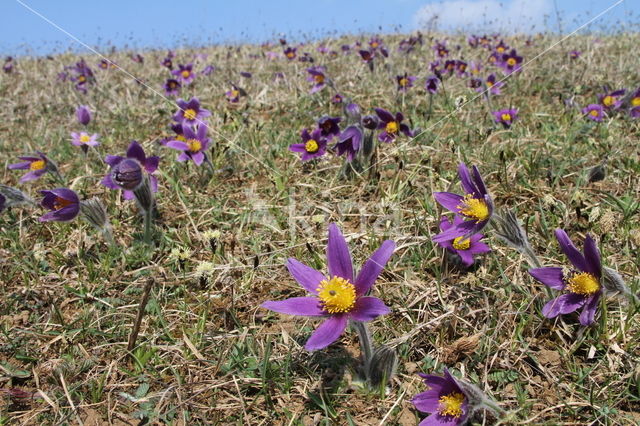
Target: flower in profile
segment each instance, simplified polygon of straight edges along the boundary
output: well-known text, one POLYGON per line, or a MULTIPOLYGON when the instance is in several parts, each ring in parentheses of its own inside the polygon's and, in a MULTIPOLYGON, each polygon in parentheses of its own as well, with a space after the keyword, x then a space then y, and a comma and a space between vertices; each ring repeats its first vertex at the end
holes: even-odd
MULTIPOLYGON (((500 81, 497 80, 496 75, 492 73, 487 78, 485 82, 487 88, 489 93, 492 95, 500 95, 501 93, 501 88, 504 84, 504 82, 500 81)), ((483 87, 476 91, 483 91, 485 90, 483 87)))
POLYGON ((377 129, 379 122, 379 118, 375 115, 367 115, 363 117, 361 121, 364 128, 371 130, 373 130, 377 129))
POLYGON ((453 73, 456 69, 456 61, 454 60, 446 60, 444 64, 444 71, 448 72, 451 76, 453 73))
POLYGON ((197 126, 195 130, 190 126, 183 125, 183 135, 184 141, 180 140, 173 140, 166 142, 165 146, 181 151, 183 152, 178 156, 177 161, 182 162, 192 160, 198 167, 207 159, 206 154, 210 141, 210 140, 207 136, 207 128, 206 124, 202 123, 197 126))
POLYGON ((86 105, 80 105, 76 110, 76 116, 79 123, 83 125, 88 125, 91 120, 91 113, 89 107, 86 105))
POLYGON ((506 128, 510 128, 514 121, 518 119, 518 109, 503 109, 496 111, 492 112, 496 123, 502 124, 506 128))
POLYGON ((488 224, 493 212, 493 202, 487 190, 483 180, 477 167, 473 166, 473 175, 470 174, 468 168, 464 163, 459 163, 458 171, 464 195, 460 195, 447 192, 436 192, 433 194, 435 199, 440 205, 462 217, 464 221, 458 224, 454 223, 452 227, 432 238, 434 242, 450 241, 461 236, 468 237, 478 232, 488 224))
POLYGON ((581 55, 582 54, 581 52, 576 50, 573 50, 569 52, 569 57, 573 60, 574 60, 578 59, 581 55))
POLYGON ((22 176, 19 182, 23 183, 37 179, 49 171, 57 171, 56 165, 47 158, 45 154, 37 150, 35 156, 25 156, 17 157, 24 162, 10 164, 7 168, 14 170, 30 170, 26 174, 22 176))
POLYGON ((512 49, 508 54, 506 53, 502 55, 502 59, 501 66, 507 75, 518 71, 521 69, 521 65, 523 61, 522 57, 518 55, 515 49, 512 49))
POLYGON ((326 152, 327 144, 327 139, 322 134, 322 130, 318 128, 309 133, 308 129, 304 129, 301 133, 302 143, 292 144, 289 147, 289 151, 302 153, 301 157, 301 161, 306 161, 323 156, 326 152))
MULTIPOLYGON (((490 252, 491 248, 481 241, 485 236, 482 234, 476 233, 469 236, 459 236, 449 240, 437 241, 437 244, 450 252, 458 255, 465 266, 471 266, 474 262, 474 255, 490 252)), ((444 232, 452 228, 460 226, 465 220, 461 217, 457 215, 453 217, 453 222, 449 221, 446 216, 442 216, 440 223, 440 230, 444 232)))
POLYGON ((173 69, 173 62, 172 57, 167 56, 161 61, 161 65, 171 70, 173 69))
POLYGON ((591 325, 594 321, 596 310, 603 291, 602 279, 602 269, 599 251, 593 238, 589 235, 585 237, 583 254, 575 247, 565 231, 559 228, 554 231, 560 247, 571 263, 574 268, 550 267, 528 269, 530 274, 538 281, 555 290, 564 290, 568 292, 546 303, 542 310, 543 315, 548 318, 554 318, 559 315, 571 313, 583 307, 579 320, 582 325, 591 325))
POLYGON ((158 188, 158 181, 155 173, 158 167, 160 158, 156 156, 147 157, 141 145, 136 141, 132 141, 129 146, 126 152, 126 157, 109 155, 105 157, 105 161, 111 168, 110 172, 105 176, 101 182, 103 185, 111 189, 122 189, 124 199, 129 200, 134 198, 133 190, 141 184, 144 177, 144 171, 148 174, 151 187, 153 193, 157 192, 158 188))
POLYGON ((418 78, 415 76, 408 76, 406 72, 402 75, 398 75, 396 76, 397 86, 397 90, 403 92, 407 92, 407 91, 410 87, 414 87, 413 86, 414 81, 418 78))
POLYGON ((432 76, 427 77, 425 84, 425 88, 430 94, 434 94, 437 92, 439 84, 440 84, 440 79, 435 75, 430 75, 432 76))
POLYGON ((294 47, 287 47, 283 52, 285 57, 289 60, 293 60, 296 58, 297 54, 297 49, 294 47))
POLYGON ((200 73, 201 73, 201 75, 207 76, 214 72, 216 68, 215 67, 215 66, 208 64, 210 65, 205 66, 200 73))
POLYGON ((424 380, 428 387, 427 391, 417 394, 412 401, 417 410, 426 413, 432 413, 427 418, 420 422, 419 426, 428 426, 443 425, 452 426, 465 424, 470 414, 470 400, 469 396, 461 384, 450 373, 445 367, 443 376, 430 375, 418 373, 424 380))
POLYGON ((180 109, 174 114, 173 119, 177 122, 181 123, 184 125, 192 126, 200 122, 205 118, 211 115, 210 111, 201 107, 199 99, 194 97, 187 101, 178 98, 177 104, 180 109))
POLYGON ((321 131, 322 136, 332 138, 333 136, 337 136, 340 132, 339 124, 343 118, 337 117, 324 116, 319 119, 317 123, 318 127, 321 131))
POLYGON ((71 69, 74 75, 70 80, 76 83, 75 88, 79 91, 83 93, 87 93, 87 84, 94 82, 94 73, 84 60, 80 60, 73 66, 67 68, 71 69))
POLYGON ((630 108, 629 112, 632 118, 640 118, 640 86, 633 94, 630 98, 629 103, 630 108))
POLYGON ((373 50, 359 50, 359 53, 363 61, 367 64, 371 63, 373 61, 375 54, 373 50))
POLYGON ((281 301, 266 301, 261 306, 276 312, 293 315, 320 317, 325 319, 308 340, 304 348, 310 351, 325 348, 339 338, 344 331, 349 320, 367 322, 391 311, 379 298, 367 295, 387 262, 395 250, 395 242, 388 240, 384 242, 365 263, 355 279, 350 252, 347 244, 338 227, 333 223, 329 225, 327 251, 328 276, 292 258, 287 261, 287 268, 296 281, 313 296, 309 297, 296 297, 281 301))
POLYGON ((163 85, 165 95, 170 96, 175 96, 179 95, 181 87, 181 85, 179 81, 175 79, 171 78, 167 79, 163 85))
POLYGON ((182 83, 184 85, 188 85, 194 80, 196 75, 193 71, 193 65, 194 64, 190 63, 185 65, 181 64, 178 65, 178 69, 171 71, 172 75, 176 76, 182 83))
POLYGON ((378 129, 384 129, 378 136, 378 140, 382 142, 389 143, 394 141, 400 132, 404 133, 406 136, 411 137, 413 136, 411 131, 407 125, 402 123, 404 118, 401 112, 396 113, 395 116, 385 109, 379 108, 375 108, 375 111, 379 119, 378 129))
POLYGON ((50 190, 41 190, 40 192, 44 197, 40 204, 51 211, 47 213, 39 218, 39 222, 54 221, 71 221, 77 216, 80 210, 80 200, 77 194, 69 188, 58 188, 50 190))
POLYGON ((326 80, 327 78, 325 74, 326 70, 325 66, 316 66, 308 68, 306 71, 309 75, 306 80, 314 83, 309 93, 312 94, 317 92, 323 89, 326 85, 326 80))
POLYGON ((467 62, 461 60, 457 60, 455 63, 456 72, 459 77, 463 77, 467 75, 467 69, 468 65, 467 62))
POLYGON ((346 155, 347 161, 351 162, 362 147, 363 135, 362 129, 359 126, 353 125, 346 128, 339 136, 335 148, 338 156, 346 155))
POLYGON ((83 147, 84 150, 89 146, 94 147, 99 145, 98 139, 99 135, 95 134, 90 135, 86 132, 72 132, 71 135, 72 139, 71 142, 73 145, 83 147))
POLYGON ((331 99, 331 102, 334 104, 339 104, 343 103, 344 99, 344 98, 340 93, 336 93, 331 99))
POLYGON ((602 105, 598 104, 591 104, 582 109, 582 113, 589 119, 597 122, 601 122, 605 115, 604 109, 602 105))
POLYGON ((626 92, 625 88, 607 93, 598 95, 599 102, 604 108, 609 109, 619 109, 622 105, 622 98, 626 92))

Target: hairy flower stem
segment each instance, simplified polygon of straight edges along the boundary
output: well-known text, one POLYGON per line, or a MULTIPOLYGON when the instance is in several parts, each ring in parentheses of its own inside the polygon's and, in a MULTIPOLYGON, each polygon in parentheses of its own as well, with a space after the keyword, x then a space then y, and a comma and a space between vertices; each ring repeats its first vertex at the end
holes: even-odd
MULTIPOLYGON (((353 321, 351 322, 353 329, 354 327, 358 335, 363 359, 364 369, 365 375, 369 376, 368 374, 370 367, 371 358, 373 353, 373 348, 371 340, 371 335, 366 323, 358 321, 353 321)), ((366 377, 367 381, 370 377, 366 377)))
POLYGON ((144 242, 147 244, 151 244, 152 226, 152 220, 153 210, 149 209, 144 211, 144 242))

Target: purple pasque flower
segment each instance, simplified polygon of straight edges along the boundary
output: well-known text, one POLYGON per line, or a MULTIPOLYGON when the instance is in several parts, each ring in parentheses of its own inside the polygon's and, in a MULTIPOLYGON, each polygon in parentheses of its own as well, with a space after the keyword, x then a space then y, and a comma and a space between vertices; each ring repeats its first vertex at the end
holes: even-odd
POLYGON ((604 107, 599 104, 590 104, 582 109, 582 113, 589 119, 593 121, 600 122, 604 119, 605 115, 604 107))
POLYGON ((521 65, 523 61, 522 57, 518 55, 515 49, 513 49, 508 53, 504 53, 502 56, 502 61, 500 65, 503 69, 506 74, 510 74, 518 71, 521 69, 521 65))
POLYGON ((458 224, 454 222, 452 227, 432 238, 434 242, 450 241, 461 236, 468 237, 480 231, 489 223, 493 210, 493 201, 476 166, 472 167, 473 175, 471 175, 465 163, 459 163, 458 171, 464 195, 462 195, 446 192, 434 192, 433 195, 435 199, 440 205, 462 217, 464 221, 458 224))
POLYGON ((201 72, 199 73, 202 75, 207 76, 214 72, 216 68, 215 67, 215 66, 208 64, 210 65, 205 66, 201 72))
MULTIPOLYGON (((500 89, 505 83, 501 81, 498 81, 496 75, 492 72, 487 78, 485 82, 488 92, 492 95, 500 95, 501 91, 500 89)), ((484 88, 480 88, 475 91, 481 92, 485 90, 484 88)))
POLYGON ((383 41, 378 37, 372 37, 369 41, 369 45, 372 49, 376 49, 384 47, 383 46, 383 41))
POLYGON ((335 148, 338 156, 345 154, 348 162, 352 161, 360 150, 362 146, 363 136, 363 131, 361 127, 356 125, 353 125, 346 128, 339 136, 335 148))
POLYGON ((371 63, 373 60, 375 56, 375 54, 373 50, 359 50, 359 53, 363 61, 367 64, 371 63))
POLYGON ((165 67, 170 70, 174 69, 173 68, 173 62, 172 57, 167 56, 161 61, 161 65, 165 67))
POLYGON ((518 109, 503 109, 496 111, 492 112, 496 123, 502 124, 506 128, 510 128, 514 121, 518 120, 518 109))
MULTIPOLYGON (((471 266, 474 262, 474 255, 482 253, 486 253, 491 251, 490 247, 480 241, 485 235, 477 233, 466 237, 461 235, 452 239, 443 241, 438 241, 437 244, 450 252, 458 255, 465 266, 471 266)), ((465 221, 462 217, 455 215, 452 222, 449 221, 446 216, 441 216, 440 229, 443 232, 461 225, 465 221)))
POLYGON ((384 129, 378 136, 378 140, 382 142, 389 143, 394 141, 400 132, 404 133, 406 136, 411 137, 413 136, 411 131, 407 125, 402 123, 404 116, 399 112, 393 115, 387 110, 380 108, 374 108, 375 111, 379 119, 378 129, 384 129))
POLYGON ((163 85, 164 91, 166 96, 175 96, 179 95, 181 89, 181 85, 179 81, 175 79, 171 78, 167 79, 163 85))
POLYGON ((287 47, 283 52, 284 56, 290 61, 295 59, 297 55, 297 48, 293 47, 287 47))
POLYGON ((370 130, 374 130, 378 128, 379 121, 378 117, 375 115, 365 115, 367 116, 362 117, 361 124, 362 122, 363 127, 370 130))
POLYGON ((630 98, 629 101, 629 105, 630 109, 629 112, 632 118, 640 118, 640 87, 639 87, 630 98))
POLYGON ((301 157, 301 161, 306 161, 323 156, 326 152, 327 146, 327 141, 326 137, 322 135, 322 129, 318 128, 309 133, 308 129, 304 129, 301 133, 302 143, 292 144, 289 147, 289 151, 302 153, 301 157))
POLYGON ((193 71, 193 62, 188 64, 179 64, 177 69, 171 71, 172 75, 176 76, 182 83, 184 85, 188 85, 194 80, 196 75, 193 71))
POLYGON ((88 125, 91 120, 91 113, 89 107, 86 105, 81 105, 77 107, 76 112, 76 116, 79 123, 83 125, 88 125))
POLYGON ((501 39, 497 45, 496 45, 494 49, 497 53, 502 54, 506 52, 509 48, 509 46, 502 40, 501 39))
POLYGON ((225 96, 228 102, 233 103, 238 103, 240 98, 241 93, 240 89, 237 86, 233 85, 231 89, 225 92, 225 96))
POLYGON ((535 279, 553 289, 558 290, 564 290, 568 292, 546 303, 542 310, 543 315, 548 318, 554 318, 558 315, 571 313, 583 307, 579 320, 582 325, 591 325, 594 321, 595 313, 603 291, 601 282, 602 270, 600 254, 593 238, 587 234, 584 243, 583 254, 575 247, 565 231, 559 228, 554 231, 561 249, 573 265, 573 269, 558 267, 533 268, 528 271, 535 279))
POLYGON ((436 43, 433 47, 433 49, 438 57, 440 58, 444 58, 448 56, 449 55, 449 51, 446 46, 446 42, 436 42, 436 43))
POLYGON ((323 89, 326 85, 326 80, 327 78, 325 74, 326 70, 325 66, 315 66, 309 68, 306 70, 309 75, 306 80, 314 83, 309 93, 312 94, 317 92, 323 89))
MULTIPOLYGON (((340 129, 339 124, 343 118, 337 117, 324 116, 318 119, 317 125, 320 130, 322 135, 330 139, 334 136, 340 135, 340 129)), ((350 106, 353 104, 349 104, 348 108, 350 106)))
POLYGON ((80 210, 80 200, 77 194, 69 188, 57 188, 50 190, 41 190, 40 193, 44 195, 44 197, 40 205, 52 211, 45 214, 39 218, 39 222, 54 221, 71 221, 77 216, 80 210))
POLYGON ((180 140, 172 140, 165 143, 165 146, 174 149, 182 151, 176 160, 182 162, 192 160, 198 167, 207 159, 206 154, 210 141, 210 140, 207 136, 207 125, 203 122, 196 126, 195 130, 190 126, 183 124, 183 135, 184 141, 180 140))
POLYGON ((82 147, 85 149, 89 146, 94 147, 99 145, 99 141, 97 140, 99 136, 97 133, 90 135, 86 132, 72 132, 71 135, 72 139, 71 142, 73 145, 82 147))
POLYGON ((343 103, 344 99, 344 98, 340 93, 336 93, 331 99, 331 102, 334 104, 339 104, 343 103))
POLYGON ((626 92, 625 88, 607 93, 598 95, 599 102, 602 106, 608 110, 615 109, 619 109, 622 105, 622 98, 626 92))
POLYGON ((425 89, 426 89, 428 93, 433 94, 437 93, 439 84, 440 84, 440 80, 436 75, 432 75, 428 77, 427 78, 425 84, 425 89))
POLYGON ((414 83, 417 78, 416 76, 409 76, 406 72, 402 75, 397 75, 396 78, 397 86, 397 90, 401 92, 407 92, 407 90, 411 87, 413 87, 414 83))
POLYGON ((463 77, 467 75, 467 69, 468 65, 467 62, 460 60, 455 61, 455 66, 456 72, 459 77, 463 77))
POLYGON ((434 426, 441 425, 451 426, 464 425, 468 419, 470 412, 470 398, 462 385, 449 373, 448 369, 444 368, 444 376, 430 375, 418 373, 424 380, 428 388, 427 391, 417 394, 412 401, 417 410, 426 413, 432 414, 420 422, 418 426, 434 426))
POLYGON ((329 224, 327 251, 328 276, 292 258, 287 261, 287 268, 296 281, 313 296, 309 297, 296 297, 281 301, 266 301, 261 306, 276 312, 294 315, 321 317, 325 319, 308 340, 304 348, 310 351, 325 348, 339 338, 344 331, 349 320, 365 322, 370 321, 381 315, 389 313, 390 309, 379 298, 366 295, 371 289, 385 265, 395 250, 395 242, 388 240, 384 241, 365 263, 355 278, 351 257, 347 243, 336 224, 329 224))
POLYGON ((124 199, 129 200, 134 198, 133 190, 137 188, 142 182, 144 178, 144 171, 149 175, 149 182, 153 193, 158 192, 158 180, 155 173, 158 168, 160 158, 156 156, 147 157, 141 145, 136 141, 132 141, 129 146, 126 152, 126 157, 109 155, 105 157, 105 161, 111 168, 109 173, 102 179, 101 183, 105 186, 111 189, 122 189, 124 199))
POLYGON ((569 52, 569 57, 573 60, 574 60, 578 59, 581 55, 582 54, 580 51, 576 50, 573 50, 569 52))
POLYGON ((483 67, 481 63, 479 62, 471 61, 469 65, 469 70, 471 75, 474 76, 479 76, 483 67))
POLYGON ((38 179, 40 177, 51 170, 56 170, 56 166, 47 158, 45 154, 39 151, 35 151, 37 156, 25 156, 17 157, 24 162, 10 164, 7 168, 14 170, 30 170, 26 174, 22 176, 19 182, 22 183, 38 179))
POLYGON ((502 65, 502 61, 503 55, 493 51, 487 60, 490 64, 495 65, 501 67, 502 65))
POLYGON ((174 114, 173 119, 177 122, 190 126, 200 123, 203 119, 211 115, 210 111, 201 107, 199 99, 196 97, 192 97, 188 102, 182 99, 178 99, 177 103, 179 110, 174 114))
POLYGON ((449 73, 449 75, 452 75, 456 69, 456 60, 446 60, 444 64, 444 69, 442 70, 449 73))

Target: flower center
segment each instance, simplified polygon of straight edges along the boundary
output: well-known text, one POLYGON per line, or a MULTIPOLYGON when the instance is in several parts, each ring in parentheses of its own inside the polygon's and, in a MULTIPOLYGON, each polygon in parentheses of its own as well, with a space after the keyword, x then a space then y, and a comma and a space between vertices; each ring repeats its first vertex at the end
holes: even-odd
POLYGON ((287 52, 289 53, 286 53, 287 58, 293 58, 295 55, 295 53, 291 52, 287 52))
POLYGON ((186 143, 190 152, 197 152, 201 150, 202 148, 202 142, 196 139, 190 139, 186 141, 186 143))
POLYGON ((308 153, 314 153, 318 151, 319 149, 319 145, 316 140, 312 139, 309 139, 305 144, 305 151, 308 153))
POLYGON ((452 244, 455 250, 465 250, 469 249, 470 245, 470 240, 469 238, 465 239, 461 236, 454 239, 452 244))
POLYGON ((196 118, 197 114, 197 112, 193 109, 188 109, 184 111, 184 118, 188 120, 193 120, 196 118))
POLYGON ((317 289, 318 297, 319 298, 324 310, 331 314, 349 312, 354 307, 356 298, 356 291, 354 285, 344 278, 335 276, 328 281, 326 280, 321 281, 317 289))
POLYGON ((169 84, 169 88, 174 89, 178 86, 177 85, 175 81, 170 81, 169 84))
POLYGON ((613 105, 615 101, 615 98, 612 96, 608 95, 604 97, 602 101, 603 105, 609 107, 613 105))
POLYGON ((490 88, 495 84, 491 81, 487 80, 487 82, 486 83, 489 88, 490 88))
POLYGON ((511 66, 511 67, 515 66, 517 62, 515 58, 508 58, 507 61, 507 65, 511 66))
POLYGON ((372 48, 377 48, 379 45, 379 43, 377 42, 372 42, 371 45, 372 48))
POLYGON ((324 75, 318 74, 320 75, 314 75, 313 77, 315 82, 319 84, 323 83, 325 79, 324 75))
POLYGON ((472 194, 466 194, 462 201, 462 205, 457 206, 461 214, 467 217, 474 219, 478 222, 486 221, 489 217, 489 210, 488 206, 485 201, 486 200, 481 199, 473 198, 472 194))
POLYGON ((186 142, 186 139, 184 135, 177 135, 176 138, 176 140, 186 142))
POLYGON ((394 134, 398 132, 398 123, 394 121, 391 121, 387 123, 385 127, 385 131, 390 134, 394 134))
POLYGON ((501 116, 502 121, 503 121, 507 122, 512 120, 512 118, 511 114, 507 113, 503 113, 501 116))
POLYGON ((402 87, 406 87, 408 84, 408 79, 403 77, 399 81, 399 85, 402 87))
POLYGON ((87 134, 82 134, 79 139, 81 143, 86 143, 90 141, 90 136, 87 134))
POLYGON ((634 97, 631 101, 631 105, 634 107, 636 107, 640 106, 640 96, 636 96, 638 97, 634 97))
POLYGON ((600 284, 598 280, 595 276, 591 274, 586 272, 577 273, 570 277, 567 281, 567 290, 573 293, 588 296, 593 294, 597 292, 600 288, 600 284))
POLYGON ((183 70, 181 73, 181 76, 184 78, 188 78, 190 76, 191 72, 187 70, 183 70))
POLYGON ((440 397, 439 401, 440 405, 438 412, 441 416, 452 416, 458 418, 463 414, 462 405, 465 400, 464 394, 457 392, 453 392, 449 394, 441 397, 440 397))
POLYGON ((592 109, 589 113, 590 115, 594 117, 598 117, 599 115, 599 111, 595 109, 592 109))
POLYGON ((73 204, 73 202, 69 200, 60 197, 56 197, 53 205, 55 210, 59 210, 72 204, 73 204))
POLYGON ((499 53, 504 53, 505 49, 504 47, 500 46, 501 47, 497 47, 496 51, 499 53))
POLYGON ((38 160, 31 162, 29 168, 33 171, 41 170, 45 168, 46 164, 44 160, 38 160))
POLYGON ((86 81, 86 77, 84 75, 80 75, 78 78, 78 80, 81 84, 82 83, 86 81))

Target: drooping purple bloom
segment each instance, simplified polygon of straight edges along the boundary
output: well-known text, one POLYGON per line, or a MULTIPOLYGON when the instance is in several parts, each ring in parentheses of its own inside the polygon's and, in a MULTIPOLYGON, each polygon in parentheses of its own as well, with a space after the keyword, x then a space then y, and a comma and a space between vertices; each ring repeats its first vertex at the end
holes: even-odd
MULTIPOLYGON (((474 255, 489 252, 492 250, 486 244, 480 241, 484 236, 483 234, 477 233, 466 237, 462 235, 445 241, 437 241, 438 245, 446 249, 450 252, 458 255, 465 266, 471 266, 474 262, 474 255)), ((462 217, 455 215, 452 222, 449 221, 446 216, 442 216, 439 227, 442 232, 459 226, 465 221, 462 217)))
POLYGON ((205 123, 201 123, 197 126, 195 131, 191 126, 183 125, 183 136, 184 140, 172 140, 165 143, 167 147, 181 151, 183 152, 178 156, 177 161, 183 162, 185 161, 192 160, 198 167, 207 159, 206 152, 209 146, 210 140, 207 136, 207 127, 205 123))
POLYGON ((306 161, 323 156, 326 152, 328 142, 325 136, 322 135, 322 130, 318 128, 309 133, 308 129, 304 129, 301 133, 302 143, 292 144, 289 147, 289 151, 301 153, 301 161, 306 161))
POLYGON ((180 80, 183 85, 189 85, 195 79, 196 75, 193 71, 193 63, 187 64, 179 64, 178 69, 171 71, 172 75, 176 76, 180 80))
POLYGON ((483 180, 477 167, 473 166, 473 175, 470 174, 468 168, 464 163, 459 163, 458 171, 464 195, 460 195, 447 192, 434 192, 433 196, 438 203, 447 209, 461 216, 465 220, 459 224, 454 223, 452 227, 432 238, 436 242, 450 241, 460 236, 468 237, 480 231, 489 223, 493 210, 493 201, 487 190, 483 180))
POLYGON ((261 306, 276 312, 293 315, 320 317, 325 319, 308 340, 305 346, 306 350, 313 351, 327 347, 341 336, 345 329, 349 320, 368 322, 391 311, 379 298, 367 295, 395 249, 395 242, 388 240, 384 241, 366 262, 355 278, 349 248, 338 227, 333 223, 329 226, 327 250, 328 276, 292 258, 288 260, 287 267, 293 278, 313 297, 296 297, 281 301, 266 301, 261 306))
POLYGON ((323 66, 315 66, 309 68, 306 70, 309 75, 306 80, 314 83, 309 93, 312 94, 317 92, 323 89, 326 85, 326 80, 327 78, 325 73, 327 69, 323 66))
POLYGON ((440 79, 435 75, 430 75, 432 76, 427 77, 425 84, 425 88, 430 94, 434 94, 437 93, 438 87, 440 83, 440 79))
POLYGON ((506 128, 510 128, 514 121, 518 119, 518 109, 503 109, 496 111, 492 112, 496 123, 502 124, 506 128))
POLYGON ((397 86, 397 90, 401 92, 407 92, 407 90, 411 87, 413 87, 414 83, 417 78, 416 76, 409 76, 406 72, 402 75, 397 75, 396 78, 397 86))
POLYGON ((348 162, 351 162, 362 147, 363 135, 362 129, 359 126, 353 125, 346 128, 339 136, 335 148, 338 156, 345 154, 348 162))
POLYGON ((448 426, 453 426, 464 425, 468 419, 470 413, 469 401, 470 399, 465 390, 453 376, 449 372, 445 367, 443 376, 430 375, 418 373, 423 379, 429 390, 418 394, 413 398, 412 402, 419 411, 432 414, 420 422, 419 426, 435 426, 439 425, 448 426))
POLYGON ((339 124, 343 118, 337 117, 324 116, 319 119, 317 123, 318 127, 321 131, 322 136, 328 137, 330 140, 333 136, 337 136, 340 132, 339 124))
POLYGON ((361 121, 364 128, 371 130, 373 130, 377 129, 379 122, 379 118, 375 115, 368 115, 363 117, 361 121))
POLYGON ((518 71, 521 69, 521 65, 523 61, 522 57, 518 55, 515 49, 512 49, 508 54, 506 53, 502 55, 502 59, 501 66, 506 74, 510 74, 518 71))
POLYGON ((145 171, 149 178, 149 182, 153 193, 158 192, 158 180, 155 173, 158 168, 160 158, 156 156, 147 157, 141 145, 136 141, 132 141, 129 146, 126 152, 126 157, 109 155, 105 157, 105 161, 111 168, 109 173, 102 179, 101 183, 105 186, 111 189, 119 189, 123 190, 123 199, 130 200, 134 198, 133 190, 142 183, 145 171))
POLYGON ((626 92, 625 88, 607 93, 598 95, 599 102, 605 109, 610 110, 614 110, 619 109, 622 105, 622 98, 626 92))
POLYGON ((91 113, 89 107, 86 105, 80 105, 76 110, 76 116, 79 123, 83 125, 88 125, 91 120, 91 113))
POLYGON ((600 122, 602 121, 605 115, 604 108, 601 104, 591 104, 582 109, 582 113, 589 119, 593 121, 600 122))
POLYGON ((25 156, 17 157, 24 162, 10 164, 7 168, 14 170, 30 170, 26 174, 22 176, 19 182, 23 183, 37 179, 49 171, 55 171, 56 167, 46 156, 45 154, 39 151, 35 151, 37 156, 25 156))
POLYGON ((393 115, 387 110, 380 108, 374 108, 375 111, 379 119, 378 129, 384 129, 378 136, 379 141, 387 143, 394 142, 400 131, 409 137, 414 136, 408 126, 402 122, 404 118, 403 114, 399 112, 393 115))
POLYGON ((535 279, 553 289, 569 291, 546 303, 542 310, 543 315, 548 318, 554 318, 559 315, 571 313, 583 307, 579 319, 580 323, 585 326, 593 324, 598 304, 603 292, 601 280, 602 276, 602 269, 599 251, 593 238, 589 235, 585 237, 583 254, 576 248, 564 230, 559 228, 555 230, 555 235, 562 250, 574 267, 570 270, 560 267, 533 268, 528 271, 535 279))
POLYGON ((40 222, 53 221, 71 221, 77 216, 80 210, 80 200, 77 194, 69 188, 57 188, 50 190, 41 190, 40 193, 44 195, 41 205, 51 211, 38 218, 40 222))
POLYGON ((86 132, 72 132, 71 135, 72 138, 71 143, 76 146, 84 147, 86 149, 87 145, 88 146, 94 147, 99 145, 99 141, 97 140, 99 136, 97 133, 90 135, 86 132))
POLYGON ((173 119, 178 122, 191 126, 201 122, 205 118, 211 115, 210 111, 201 107, 199 99, 196 96, 187 101, 178 98, 177 104, 180 109, 174 114, 173 119))
POLYGON ((181 85, 179 81, 175 79, 171 78, 167 79, 163 85, 164 91, 166 96, 175 96, 179 95, 181 89, 181 85))

